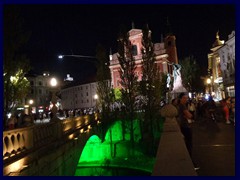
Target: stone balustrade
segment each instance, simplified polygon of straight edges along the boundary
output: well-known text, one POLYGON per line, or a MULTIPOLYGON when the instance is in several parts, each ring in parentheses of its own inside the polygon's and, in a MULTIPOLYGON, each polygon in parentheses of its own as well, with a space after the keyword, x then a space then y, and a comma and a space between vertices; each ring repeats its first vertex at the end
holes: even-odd
POLYGON ((3 132, 3 159, 5 163, 9 162, 12 159, 16 159, 17 157, 21 157, 21 155, 25 155, 26 153, 31 152, 38 148, 53 142, 64 137, 77 130, 88 126, 92 122, 94 121, 94 116, 85 115, 87 116, 71 117, 64 120, 59 120, 50 122, 45 124, 33 125, 22 128, 15 129, 6 131, 3 132))

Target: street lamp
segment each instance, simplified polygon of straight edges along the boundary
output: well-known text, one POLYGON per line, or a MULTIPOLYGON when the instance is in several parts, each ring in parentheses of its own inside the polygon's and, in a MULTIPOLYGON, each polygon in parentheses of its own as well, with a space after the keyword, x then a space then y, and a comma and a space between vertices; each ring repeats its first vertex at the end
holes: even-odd
POLYGON ((58 57, 59 59, 63 59, 65 57, 63 56, 77 57, 90 58, 97 58, 95 56, 91 56, 79 55, 59 55, 58 57))
POLYGON ((95 101, 96 100, 98 99, 98 95, 96 93, 94 96, 95 101))
POLYGON ((30 106, 31 105, 32 105, 34 101, 31 99, 29 101, 30 106))
POLYGON ((211 89, 210 85, 211 83, 211 79, 209 78, 208 77, 207 81, 209 94, 211 95, 211 89))
POLYGON ((66 56, 72 57, 83 58, 91 58, 96 59, 96 57, 95 56, 91 56, 79 55, 59 55, 58 58, 61 59, 62 59, 66 56))
POLYGON ((32 106, 34 102, 31 98, 29 101, 29 108, 30 112, 28 113, 32 114, 32 106))
POLYGON ((57 101, 56 94, 55 96, 56 91, 55 86, 56 88, 58 81, 57 83, 57 79, 53 77, 52 79, 51 77, 50 84, 52 88, 51 90, 52 92, 52 97, 51 101, 53 106, 52 105, 51 112, 52 113, 51 120, 52 120, 56 119, 57 107, 56 105, 57 101))
POLYGON ((97 105, 98 101, 97 103, 98 97, 97 93, 96 95, 95 93, 94 97, 96 105, 96 109, 98 112, 98 107, 97 105))
POLYGON ((59 59, 63 59, 65 56, 77 58, 82 58, 82 60, 87 62, 96 63, 96 61, 88 60, 91 59, 98 59, 94 56, 90 56, 80 55, 59 55, 58 57, 59 59))

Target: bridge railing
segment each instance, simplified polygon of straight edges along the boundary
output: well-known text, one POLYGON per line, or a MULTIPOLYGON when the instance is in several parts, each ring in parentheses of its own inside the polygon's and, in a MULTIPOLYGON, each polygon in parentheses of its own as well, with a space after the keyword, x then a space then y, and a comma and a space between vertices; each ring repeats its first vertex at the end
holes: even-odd
POLYGON ((39 148, 48 144, 64 138, 64 136, 67 136, 77 130, 88 126, 95 120, 94 115, 91 116, 87 115, 86 116, 74 117, 68 118, 64 120, 56 120, 45 124, 35 125, 17 129, 9 130, 3 132, 3 160, 4 164, 21 157, 39 148))
POLYGON ((163 130, 160 141, 157 153, 156 161, 153 169, 152 176, 197 176, 197 174, 195 170, 194 171, 194 166, 190 156, 188 152, 184 141, 184 137, 182 134, 175 118, 176 117, 172 118, 167 117, 165 120, 163 130))

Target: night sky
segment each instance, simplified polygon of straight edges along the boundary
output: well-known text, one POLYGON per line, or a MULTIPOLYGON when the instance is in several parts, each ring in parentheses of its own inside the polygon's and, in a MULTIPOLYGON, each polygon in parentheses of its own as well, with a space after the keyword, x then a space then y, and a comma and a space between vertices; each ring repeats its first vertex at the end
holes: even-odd
POLYGON ((129 30, 133 21, 136 29, 142 29, 144 24, 148 23, 153 35, 152 39, 154 43, 160 42, 162 33, 165 31, 166 18, 170 22, 172 31, 176 38, 177 49, 179 61, 185 57, 191 55, 195 57, 200 65, 204 67, 207 73, 207 56, 215 40, 216 32, 219 30, 220 39, 226 41, 228 36, 235 28, 235 5, 224 4, 202 5, 192 4, 194 5, 165 5, 161 4, 143 5, 86 5, 76 4, 72 5, 68 4, 60 5, 54 4, 38 5, 40 4, 28 5, 19 5, 21 12, 21 16, 25 19, 24 28, 32 31, 32 35, 26 47, 26 53, 30 60, 35 71, 40 73, 45 70, 62 78, 69 72, 74 79, 82 79, 94 75, 96 70, 92 64, 80 58, 65 57, 63 62, 56 57, 60 54, 73 54, 91 56, 95 56, 96 52, 96 45, 100 42, 106 49, 108 53, 111 47, 114 54, 116 51, 117 39, 121 23, 129 30))

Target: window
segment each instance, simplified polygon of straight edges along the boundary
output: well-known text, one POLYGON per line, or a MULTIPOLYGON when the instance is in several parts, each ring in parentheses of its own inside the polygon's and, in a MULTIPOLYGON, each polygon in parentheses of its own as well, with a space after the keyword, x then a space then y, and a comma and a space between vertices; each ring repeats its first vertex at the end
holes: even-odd
POLYGON ((42 94, 42 90, 40 88, 38 92, 40 93, 38 94, 42 94))
POLYGON ((132 55, 135 56, 138 54, 137 50, 137 46, 135 45, 133 45, 132 48, 132 55))
POLYGON ((33 86, 34 84, 34 82, 32 81, 30 81, 30 85, 33 86))
POLYGON ((39 86, 43 85, 42 84, 41 80, 40 82, 39 80, 39 86))

